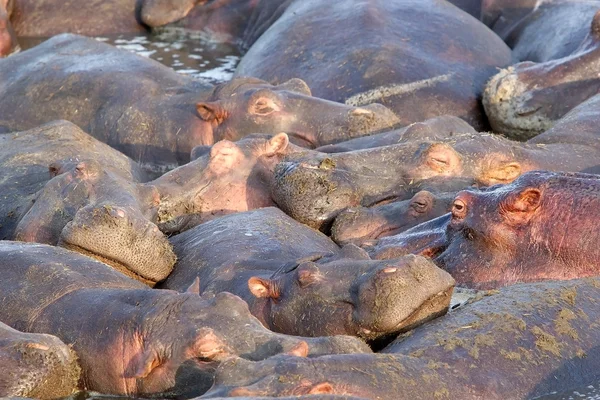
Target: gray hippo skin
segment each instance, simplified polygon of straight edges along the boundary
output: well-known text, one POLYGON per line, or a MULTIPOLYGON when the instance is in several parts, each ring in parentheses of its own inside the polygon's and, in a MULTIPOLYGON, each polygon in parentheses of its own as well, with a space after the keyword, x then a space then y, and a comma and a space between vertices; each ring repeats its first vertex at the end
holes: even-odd
POLYGON ((556 281, 515 285, 487 293, 483 298, 420 327, 383 350, 385 354, 324 356, 312 360, 279 356, 257 363, 240 360, 231 360, 221 365, 212 389, 203 398, 224 396, 291 396, 310 392, 351 395, 372 399, 528 399, 550 392, 583 385, 600 379, 599 366, 600 331, 597 327, 598 313, 597 300, 600 295, 600 281, 597 277, 566 281, 556 281))
POLYGON ((219 215, 274 205, 270 193, 275 165, 286 153, 300 149, 289 144, 287 135, 282 133, 274 136, 254 135, 236 142, 220 141, 195 160, 168 173, 153 181, 140 183, 127 174, 126 165, 136 165, 131 160, 85 134, 71 124, 58 126, 65 128, 57 131, 51 124, 41 132, 65 133, 62 140, 50 135, 42 136, 35 131, 4 135, 9 144, 4 166, 16 174, 7 183, 6 193, 11 195, 5 205, 8 209, 5 219, 9 222, 4 238, 58 245, 98 258, 132 277, 150 285, 166 278, 171 271, 176 258, 165 235, 179 232, 219 215), (50 165, 55 176, 34 196, 35 190, 48 175, 35 161, 55 156, 54 149, 57 154, 74 154, 81 158, 72 163, 73 157, 50 165), (111 164, 109 155, 116 152, 121 158, 111 164), (103 147, 105 156, 98 158, 93 151, 103 147), (32 180, 37 184, 33 189, 23 184, 32 180), (77 139, 62 148, 56 149, 70 139, 77 139), (69 129, 80 136, 67 135, 69 129), (10 169, 18 164, 20 169, 10 169))
POLYGON ((453 279, 421 257, 410 256, 383 262, 372 261, 364 251, 353 245, 341 249, 323 234, 295 221, 276 208, 265 208, 223 217, 198 226, 170 239, 178 259, 172 273, 160 287, 183 291, 198 278, 201 293, 216 293, 227 291, 238 295, 248 303, 251 311, 265 326, 277 332, 305 336, 319 336, 340 334, 357 336, 369 340, 382 339, 446 312, 453 289, 453 279))
POLYGON ((14 242, 0 242, 0 268, 3 274, 2 303, 0 320, 14 328, 26 332, 43 332, 55 335, 75 350, 79 357, 82 369, 82 381, 85 389, 111 394, 138 395, 156 393, 191 396, 201 394, 211 386, 213 370, 221 360, 234 355, 257 360, 285 351, 297 355, 368 351, 365 344, 353 338, 345 337, 305 339, 277 334, 267 330, 249 313, 248 306, 238 297, 228 293, 221 293, 212 299, 203 299, 193 288, 187 293, 152 289, 115 271, 104 264, 70 251, 45 245, 14 242))
POLYGON ((569 279, 598 275, 597 221, 600 216, 600 176, 591 174, 533 171, 525 174, 509 185, 492 187, 482 191, 468 190, 459 192, 453 202, 451 213, 417 226, 398 235, 380 239, 370 252, 377 259, 394 258, 407 253, 429 255, 437 265, 451 273, 460 285, 475 288, 494 288, 520 282, 569 279))
POLYGON ((518 140, 526 140, 552 127, 556 121, 576 106, 600 91, 600 80, 597 73, 600 57, 600 1, 556 0, 493 0, 484 2, 483 18, 513 48, 513 57, 520 62, 498 73, 488 83, 483 96, 483 104, 493 130, 518 140))
POLYGON ((80 372, 75 353, 55 336, 44 334, 22 333, 0 322, 0 397, 26 397, 39 398, 44 400, 68 396, 77 388, 80 372))
POLYGON ((277 87, 255 78, 241 78, 213 87, 178 73, 154 61, 91 39, 63 33, 29 50, 0 61, 0 125, 11 130, 25 130, 56 119, 69 120, 100 140, 121 151, 157 174, 188 162, 192 148, 198 145, 210 145, 222 139, 237 140, 249 134, 260 132, 274 134, 286 132, 301 142, 314 147, 388 128, 397 123, 397 118, 383 106, 377 105, 362 109, 312 97, 305 83, 295 78, 277 87))
POLYGON ((258 37, 259 29, 255 29, 244 38, 246 46, 251 45, 238 66, 236 74, 259 77, 275 84, 296 77, 306 80, 316 96, 355 105, 362 105, 377 101, 386 105, 396 113, 404 125, 445 114, 461 117, 478 130, 486 129, 487 122, 479 101, 486 82, 497 70, 510 64, 511 60, 510 50, 495 34, 479 21, 445 0, 387 0, 365 1, 345 0, 333 2, 326 0, 294 0, 286 2, 287 8, 281 14, 281 7, 273 7, 269 0, 262 0, 253 13, 260 15, 252 24, 263 29, 264 33, 258 37), (268 8, 271 12, 261 12, 261 8, 268 8))

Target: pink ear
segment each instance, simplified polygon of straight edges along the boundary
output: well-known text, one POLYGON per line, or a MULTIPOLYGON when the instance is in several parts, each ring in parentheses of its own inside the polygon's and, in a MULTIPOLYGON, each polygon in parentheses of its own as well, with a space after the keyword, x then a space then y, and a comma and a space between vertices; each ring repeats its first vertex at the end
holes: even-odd
POLYGON ((220 354, 225 353, 226 344, 216 335, 212 329, 208 328, 202 328, 198 334, 198 336, 194 345, 194 354, 196 357, 200 357, 208 359, 213 359, 216 355, 220 354))
POLYGON ((233 142, 226 140, 221 140, 213 145, 210 154, 210 161, 211 169, 216 172, 221 173, 231 170, 238 160, 244 155, 240 148, 233 142))
POLYGON ((215 101, 213 102, 200 102, 196 104, 196 107, 198 114, 202 120, 209 122, 215 121, 220 124, 226 117, 226 113, 220 101, 215 101))
POLYGON ((287 148, 289 144, 289 136, 285 133, 279 133, 272 137, 268 142, 266 152, 265 154, 268 156, 284 153, 287 148))
POLYGON ((260 298, 273 298, 275 299, 279 297, 279 294, 276 289, 276 286, 273 280, 256 277, 251 277, 248 281, 248 286, 250 291, 255 297, 260 298))
POLYGON ((460 156, 451 146, 445 143, 433 143, 426 152, 426 163, 431 169, 439 173, 447 173, 459 168, 461 164, 460 156))
POLYGON ((318 282, 321 278, 320 272, 318 267, 315 263, 307 262, 308 263, 301 264, 298 268, 298 280, 301 287, 305 287, 314 283, 318 282))
POLYGON ((515 196, 509 197, 504 203, 504 208, 513 223, 524 223, 528 222, 536 209, 540 206, 542 194, 540 190, 535 188, 527 188, 515 196))
POLYGON ((154 351, 150 350, 145 350, 145 351, 137 355, 130 365, 129 371, 130 369, 131 373, 125 378, 130 378, 141 379, 145 378, 150 375, 153 370, 160 365, 160 361, 158 357, 154 351))
POLYGON ((326 382, 322 382, 313 386, 308 393, 309 394, 330 394, 334 392, 333 386, 330 383, 326 382))
POLYGON ((186 293, 197 294, 195 295, 200 295, 200 282, 199 277, 196 277, 196 278, 190 286, 186 289, 186 293))
POLYGON ((309 350, 308 344, 304 341, 301 341, 291 349, 285 353, 287 355, 299 357, 307 357, 309 350))

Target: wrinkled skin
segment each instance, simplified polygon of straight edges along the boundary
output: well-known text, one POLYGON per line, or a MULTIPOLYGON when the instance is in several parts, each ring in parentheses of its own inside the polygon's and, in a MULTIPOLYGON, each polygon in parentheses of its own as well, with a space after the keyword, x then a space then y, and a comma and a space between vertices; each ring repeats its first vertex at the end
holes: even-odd
POLYGON ((533 171, 525 174, 510 185, 493 187, 483 191, 461 191, 456 195, 450 217, 445 216, 416 227, 397 236, 382 239, 372 251, 376 258, 398 257, 393 248, 433 256, 436 264, 449 272, 461 285, 473 288, 493 288, 521 282, 570 279, 598 275, 595 220, 600 217, 600 180, 597 175, 533 171))
POLYGON ((225 292, 209 300, 192 293, 181 293, 165 290, 152 290, 105 265, 70 251, 45 245, 2 242, 0 246, 3 303, 0 319, 16 329, 28 332, 47 332, 58 337, 77 352, 82 367, 83 381, 89 390, 110 394, 137 395, 159 393, 189 397, 203 393, 212 383, 214 368, 225 358, 235 356, 253 360, 259 360, 286 351, 296 355, 365 351, 365 345, 355 339, 346 337, 305 339, 276 334, 267 330, 249 312, 247 305, 238 297, 225 292))
POLYGON ((286 131, 297 142, 314 147, 392 127, 398 121, 389 110, 380 105, 358 108, 314 98, 304 82, 295 78, 276 87, 254 78, 241 78, 213 87, 177 73, 159 63, 87 38, 66 34, 57 36, 32 49, 0 61, 0 125, 12 130, 25 130, 55 119, 67 119, 102 141, 121 151, 155 173, 162 173, 188 161, 192 149, 199 145, 210 145, 222 139, 237 140, 249 134, 260 132, 274 134, 286 131))
MULTIPOLYGON (((518 140, 526 140, 552 127, 554 123, 574 107, 600 91, 600 80, 595 72, 600 64, 600 1, 576 1, 572 0, 550 1, 488 1, 488 19, 495 22, 494 30, 500 34, 513 49, 515 60, 523 61, 500 72, 489 81, 483 97, 483 103, 493 130, 518 140)), ((484 5, 484 21, 486 13, 484 5)))
POLYGON ((316 150, 326 153, 334 153, 378 147, 390 145, 411 140, 430 140, 441 139, 461 133, 477 133, 472 127, 459 118, 451 116, 440 116, 421 122, 416 122, 406 127, 395 130, 380 133, 371 135, 317 148, 316 150))
POLYGON ((122 33, 140 33, 146 30, 136 19, 136 13, 139 8, 137 4, 140 0, 89 0, 84 2, 59 0, 14 0, 14 7, 11 18, 15 30, 18 36, 33 37, 47 37, 66 32, 92 36, 122 33))
POLYGON ((257 363, 240 360, 230 360, 221 365, 212 389, 203 398, 224 396, 289 396, 293 394, 322 393, 359 396, 368 399, 429 399, 433 398, 464 399, 529 399, 551 392, 581 386, 598 380, 600 331, 596 329, 598 317, 597 299, 600 294, 600 282, 597 277, 570 281, 523 284, 504 288, 458 310, 417 329, 409 337, 400 337, 395 343, 383 351, 388 354, 326 356, 313 359, 304 359, 279 356, 257 363))
POLYGON ((261 14, 252 24, 271 26, 258 38, 256 34, 244 41, 246 45, 257 38, 239 64, 235 74, 253 76, 275 83, 283 82, 292 77, 298 77, 306 81, 316 96, 353 105, 365 105, 376 101, 384 104, 395 112, 403 126, 444 114, 459 116, 478 130, 483 130, 488 126, 479 102, 486 81, 495 73, 497 67, 505 67, 511 63, 510 49, 486 27, 474 18, 446 1, 436 0, 388 0, 364 1, 292 0, 279 18, 272 18, 282 11, 278 8, 269 6, 269 1, 262 1, 254 12, 261 14), (259 13, 262 5, 273 9, 271 13, 259 13), (423 29, 423 20, 429 21, 427 29, 423 29))
POLYGON ((350 243, 360 246, 366 242, 387 236, 395 235, 423 222, 433 219, 449 212, 456 193, 434 193, 424 190, 416 193, 411 199, 368 208, 366 207, 350 208, 340 213, 334 221, 331 231, 333 240, 341 246, 350 243))
POLYGON ((447 311, 453 287, 452 279, 423 258, 410 256, 383 263, 370 260, 367 254, 354 245, 341 250, 327 237, 295 221, 276 208, 266 208, 246 213, 232 215, 208 222, 170 239, 179 260, 173 272, 160 287, 183 291, 198 277, 201 293, 217 293, 227 291, 238 295, 248 303, 251 311, 266 327, 277 332, 304 336, 351 335, 370 340, 376 340, 412 327, 447 311), (226 249, 237 249, 233 252, 226 249))
MULTIPOLYGON (((296 148, 289 144, 287 135, 280 134, 271 138, 258 135, 246 138, 237 143, 222 141, 212 146, 209 152, 190 163, 176 169, 151 182, 141 184, 122 176, 94 160, 80 161, 72 165, 52 164, 57 176, 48 182, 35 197, 35 202, 20 219, 13 236, 18 240, 59 245, 94 257, 111 265, 129 276, 151 285, 166 278, 172 270, 176 257, 165 235, 180 232, 218 215, 274 205, 269 193, 275 165, 286 154, 296 148)), ((18 148, 22 152, 27 152, 28 148, 18 148)))
POLYGON ((51 399, 68 396, 77 388, 80 371, 76 356, 73 351, 56 337, 52 335, 24 333, 15 330, 0 322, 0 397, 25 397, 30 396, 34 398, 51 399))
POLYGON ((0 58, 10 54, 18 49, 18 45, 16 35, 10 21, 10 16, 12 11, 13 1, 11 0, 0 0, 0 58))

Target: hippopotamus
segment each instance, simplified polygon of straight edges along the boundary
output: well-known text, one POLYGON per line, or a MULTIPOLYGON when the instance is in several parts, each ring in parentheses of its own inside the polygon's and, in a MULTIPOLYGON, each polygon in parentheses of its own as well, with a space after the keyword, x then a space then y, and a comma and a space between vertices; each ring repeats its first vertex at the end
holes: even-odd
POLYGON ((480 131, 488 126, 479 101, 486 81, 497 72, 496 68, 508 66, 512 61, 510 50, 503 41, 482 23, 450 3, 442 0, 384 0, 366 1, 346 0, 331 2, 327 0, 291 0, 278 7, 267 0, 263 0, 254 8, 253 29, 246 29, 243 46, 249 48, 237 67, 236 74, 257 77, 276 84, 297 76, 307 82, 316 96, 357 106, 377 102, 383 103, 394 111, 403 125, 446 114, 460 117, 480 131), (428 29, 416 21, 428 21, 428 29))
POLYGON ((506 399, 525 400, 554 391, 561 391, 599 380, 600 331, 595 329, 598 317, 597 299, 600 294, 600 279, 585 278, 568 281, 551 281, 540 283, 519 284, 482 294, 480 299, 416 329, 409 335, 400 337, 379 354, 335 355, 309 359, 278 356, 259 362, 232 359, 220 365, 213 387, 203 398, 211 398, 223 396, 286 396, 311 393, 337 394, 372 399, 506 399))
POLYGON ((72 3, 59 0, 7 0, 15 4, 10 17, 15 30, 18 36, 31 37, 47 37, 62 33, 68 32, 91 36, 124 33, 142 33, 147 30, 138 20, 137 15, 139 11, 139 0, 91 0, 83 2, 72 3))
MULTIPOLYGON (((18 192, 6 202, 8 227, 3 233, 4 238, 58 245, 95 257, 128 275, 152 286, 167 277, 172 270, 176 257, 166 236, 185 230, 218 215, 274 205, 270 194, 275 164, 296 147, 290 144, 287 135, 283 133, 273 136, 258 135, 250 136, 238 142, 220 141, 201 157, 150 182, 140 183, 128 176, 118 173, 116 161, 110 169, 103 162, 110 162, 109 151, 118 152, 86 135, 80 140, 81 152, 70 151, 78 156, 78 162, 54 162, 51 167, 56 176, 34 195, 35 189, 15 183, 34 179, 35 183, 48 178, 46 174, 33 178, 26 174, 41 166, 30 167, 35 155, 43 154, 42 159, 55 156, 54 149, 68 141, 74 148, 73 135, 64 135, 58 140, 35 134, 36 130, 14 135, 18 140, 9 141, 10 146, 5 166, 9 168, 19 161, 24 171, 7 182, 9 192, 18 192), (96 157, 91 142, 98 148, 104 148, 104 157, 96 157), (36 140, 34 147, 27 141, 36 140)), ((80 136, 85 134, 71 124, 57 132, 76 131, 80 136)), ((56 135, 57 131, 50 126, 48 131, 56 135)), ((131 164, 136 164, 122 155, 131 164)))
POLYGON ((247 304, 238 297, 228 293, 221 293, 210 299, 199 296, 193 285, 186 294, 167 290, 153 290, 141 283, 131 279, 100 262, 71 251, 46 245, 15 242, 0 242, 3 305, 0 311, 0 320, 20 331, 37 333, 44 332, 57 336, 78 354, 82 370, 82 381, 87 389, 104 393, 129 395, 160 394, 191 397, 207 390, 212 382, 214 369, 220 361, 232 356, 242 356, 247 359, 258 360, 283 352, 301 356, 345 352, 362 352, 369 351, 367 346, 358 339, 349 337, 313 338, 300 338, 274 333, 266 329, 249 312, 247 304))
POLYGON ((214 87, 180 74, 154 61, 91 39, 63 33, 29 50, 0 61, 0 125, 11 130, 26 130, 55 119, 65 119, 74 123, 93 136, 119 150, 155 173, 162 173, 190 160, 190 151, 197 145, 211 145, 222 139, 237 140, 251 133, 276 134, 285 131, 294 141, 314 147, 392 127, 398 121, 391 111, 380 105, 359 108, 314 98, 303 81, 294 78, 276 87, 258 79, 240 78, 214 87))
POLYGON ((456 192, 444 193, 433 193, 426 190, 420 190, 409 200, 399 201, 372 207, 355 207, 342 211, 334 220, 331 230, 331 237, 337 244, 342 245, 350 243, 360 246, 366 242, 387 236, 395 235, 421 223, 445 214, 450 211, 456 192))
POLYGON ((398 235, 380 239, 370 252, 377 259, 394 258, 407 252, 432 256, 436 264, 449 272, 461 286, 482 289, 494 288, 519 282, 567 279, 598 275, 598 267, 596 261, 598 251, 595 247, 595 217, 600 211, 600 176, 591 174, 533 171, 524 174, 512 183, 504 186, 498 185, 481 191, 468 190, 459 192, 453 202, 451 213, 417 226, 398 235))
POLYGON ((18 50, 18 44, 14 30, 10 21, 10 15, 13 5, 13 0, 0 0, 0 57, 4 57, 10 54, 14 51, 18 50))
POLYGON ((325 235, 295 221, 276 208, 271 207, 232 215, 209 221, 170 239, 178 259, 172 273, 159 287, 183 291, 198 279, 201 293, 217 293, 225 291, 238 295, 248 303, 251 311, 266 327, 277 332, 303 336, 350 335, 373 341, 383 339, 400 331, 409 329, 447 311, 453 288, 453 278, 421 257, 412 256, 381 262, 371 260, 364 251, 354 245, 341 249, 325 235), (235 252, 225 251, 235 247, 235 252))
POLYGON ((471 126, 461 119, 453 116, 444 115, 420 122, 416 122, 405 127, 337 143, 319 147, 315 150, 327 153, 333 153, 364 149, 385 146, 407 141, 422 140, 430 140, 441 139, 461 133, 477 133, 471 126))
POLYGON ((69 396, 77 388, 80 375, 80 369, 77 363, 77 357, 71 349, 56 337, 52 335, 20 332, 0 322, 0 397, 25 397, 29 396, 46 400, 69 396))
POLYGON ((550 128, 560 118, 577 105, 600 92, 600 80, 596 73, 600 50, 600 1, 550 0, 492 0, 484 2, 483 16, 493 25, 493 29, 502 36, 513 49, 513 57, 521 62, 501 71, 490 80, 483 95, 483 104, 493 130, 518 140, 526 140, 550 128))

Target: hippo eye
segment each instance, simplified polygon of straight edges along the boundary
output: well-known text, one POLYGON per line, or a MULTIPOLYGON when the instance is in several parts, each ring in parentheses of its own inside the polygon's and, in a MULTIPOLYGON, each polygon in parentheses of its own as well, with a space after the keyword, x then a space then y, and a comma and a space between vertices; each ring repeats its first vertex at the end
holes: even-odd
POLYGON ((452 216, 458 218, 463 218, 466 214, 467 210, 467 206, 465 202, 464 201, 456 198, 452 206, 452 216))
POLYGON ((411 205, 414 210, 420 213, 421 213, 425 212, 428 206, 428 204, 424 202, 418 201, 416 201, 411 204, 411 205))

